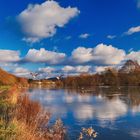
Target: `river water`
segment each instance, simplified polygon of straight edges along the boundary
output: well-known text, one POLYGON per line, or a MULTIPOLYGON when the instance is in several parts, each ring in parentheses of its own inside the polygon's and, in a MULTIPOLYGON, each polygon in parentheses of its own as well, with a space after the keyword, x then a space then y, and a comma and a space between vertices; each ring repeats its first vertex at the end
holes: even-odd
POLYGON ((140 140, 140 88, 136 87, 123 87, 119 88, 107 87, 99 87, 101 88, 91 89, 74 90, 66 89, 49 89, 37 88, 29 89, 29 94, 31 99, 39 102, 52 114, 52 118, 50 123, 60 117, 66 127, 68 132, 68 136, 70 140, 77 140, 82 127, 87 127, 87 128, 91 126, 98 132, 98 136, 95 140, 140 140))

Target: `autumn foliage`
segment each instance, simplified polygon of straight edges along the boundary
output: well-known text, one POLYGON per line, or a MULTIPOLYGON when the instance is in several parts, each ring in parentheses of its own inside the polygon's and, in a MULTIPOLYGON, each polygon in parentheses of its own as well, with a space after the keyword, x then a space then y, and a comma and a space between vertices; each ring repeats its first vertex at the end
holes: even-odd
POLYGON ((76 88, 86 87, 97 86, 140 86, 140 71, 135 71, 127 73, 123 73, 116 71, 118 70, 112 69, 106 69, 105 71, 99 74, 94 74, 90 75, 90 74, 85 75, 73 76, 68 77, 62 80, 64 87, 69 88, 69 87, 76 88))

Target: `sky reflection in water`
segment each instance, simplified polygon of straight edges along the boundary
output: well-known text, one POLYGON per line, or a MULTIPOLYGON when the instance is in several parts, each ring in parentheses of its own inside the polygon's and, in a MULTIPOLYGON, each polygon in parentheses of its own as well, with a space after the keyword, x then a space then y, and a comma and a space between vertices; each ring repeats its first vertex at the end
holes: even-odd
POLYGON ((76 139, 81 128, 82 127, 87 127, 92 126, 100 133, 97 139, 102 140, 113 140, 111 139, 117 140, 117 139, 138 140, 140 136, 140 89, 136 88, 109 89, 107 88, 99 88, 101 89, 88 90, 87 94, 81 92, 83 91, 69 90, 59 90, 37 89, 30 89, 29 92, 31 99, 39 101, 47 110, 51 112, 53 117, 52 121, 57 118, 61 118, 67 127, 70 134, 70 139, 76 139))

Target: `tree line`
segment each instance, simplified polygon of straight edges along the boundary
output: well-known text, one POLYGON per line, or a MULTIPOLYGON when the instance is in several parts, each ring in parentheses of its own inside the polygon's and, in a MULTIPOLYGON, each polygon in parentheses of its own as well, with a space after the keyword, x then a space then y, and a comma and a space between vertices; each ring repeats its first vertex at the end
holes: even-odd
POLYGON ((83 87, 98 86, 140 86, 140 71, 135 70, 131 72, 127 73, 123 73, 118 71, 114 69, 108 68, 103 72, 99 74, 100 73, 94 74, 82 74, 78 76, 70 76, 66 78, 65 78, 61 81, 63 85, 63 87, 67 87, 79 88, 83 87))

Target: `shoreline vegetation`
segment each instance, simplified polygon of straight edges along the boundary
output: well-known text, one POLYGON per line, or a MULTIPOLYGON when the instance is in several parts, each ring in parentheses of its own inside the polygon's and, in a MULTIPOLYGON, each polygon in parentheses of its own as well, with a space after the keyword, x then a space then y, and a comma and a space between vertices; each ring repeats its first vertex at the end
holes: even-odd
POLYGON ((73 76, 69 75, 71 76, 62 77, 61 79, 52 81, 53 80, 44 80, 46 79, 38 80, 29 80, 29 84, 33 86, 38 85, 44 87, 46 86, 51 87, 51 86, 55 88, 75 88, 75 89, 91 87, 104 86, 114 86, 118 87, 123 86, 140 86, 140 66, 137 61, 128 60, 119 70, 114 68, 106 68, 103 72, 92 74, 87 73, 83 73, 79 75, 73 76))
POLYGON ((128 60, 121 69, 118 70, 114 68, 106 68, 104 72, 98 73, 93 74, 83 73, 79 75, 73 76, 62 77, 58 80, 59 79, 54 80, 44 79, 36 80, 19 77, 17 77, 1 69, 0 70, 0 89, 9 88, 7 87, 16 85, 20 88, 29 87, 34 87, 38 86, 52 88, 76 88, 74 89, 91 87, 102 86, 140 86, 140 66, 137 62, 130 60, 128 60))
POLYGON ((92 75, 87 74, 83 74, 79 76, 72 76, 68 77, 63 80, 62 81, 61 85, 65 88, 80 88, 84 87, 84 88, 88 87, 105 86, 114 86, 118 87, 123 86, 140 86, 140 72, 127 73, 118 73, 113 70, 113 69, 109 69, 104 72, 105 73, 92 75))
POLYGON ((52 126, 49 125, 49 121, 51 117, 51 114, 44 110, 38 102, 32 101, 31 101, 27 95, 20 95, 19 93, 19 89, 15 86, 16 87, 12 87, 0 94, 0 140, 49 140, 55 140, 55 139, 59 140, 63 140, 65 136, 65 129, 61 120, 58 119, 52 126))
POLYGON ((140 71, 133 71, 129 73, 123 73, 119 72, 114 69, 108 68, 103 72, 99 74, 86 74, 86 73, 76 76, 69 76, 60 80, 55 81, 43 80, 34 80, 29 82, 29 84, 31 87, 42 86, 40 87, 57 88, 70 88, 79 89, 91 87, 98 87, 103 86, 110 87, 108 86, 113 87, 130 86, 140 86, 140 71))

